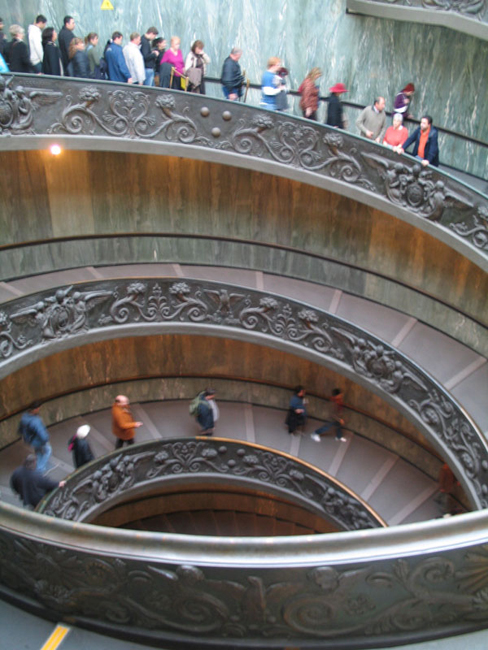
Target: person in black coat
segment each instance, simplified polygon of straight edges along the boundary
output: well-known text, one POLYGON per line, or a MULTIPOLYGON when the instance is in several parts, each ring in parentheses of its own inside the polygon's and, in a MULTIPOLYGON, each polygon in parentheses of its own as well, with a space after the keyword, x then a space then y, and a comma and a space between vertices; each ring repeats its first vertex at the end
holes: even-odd
POLYGON ((60 31, 58 39, 61 55, 61 59, 63 66, 64 74, 67 75, 67 70, 69 62, 69 47, 71 42, 74 37, 73 31, 75 27, 75 23, 74 19, 70 16, 64 16, 63 27, 60 31))
POLYGON ((343 106, 340 97, 343 93, 348 92, 343 83, 338 83, 329 89, 330 93, 331 93, 327 100, 328 103, 326 124, 338 128, 343 129, 345 126, 343 115, 343 106))
POLYGON ((56 482, 41 474, 36 468, 36 456, 30 453, 25 460, 22 466, 18 467, 13 473, 10 480, 10 485, 13 491, 19 495, 23 502, 24 506, 30 506, 34 509, 44 496, 49 492, 59 487, 64 487, 65 481, 56 482))
POLYGON ((69 53, 70 61, 68 67, 69 76, 80 78, 92 78, 92 75, 90 71, 90 65, 88 56, 85 50, 85 44, 82 38, 73 38, 69 47, 69 53))
POLYGON ((82 425, 77 430, 76 434, 71 439, 67 448, 73 452, 73 461, 76 468, 78 468, 90 462, 94 459, 94 455, 90 446, 86 439, 90 430, 90 425, 82 425))
POLYGON ((25 35, 25 31, 20 25, 12 25, 9 30, 13 38, 6 46, 4 52, 4 57, 8 65, 11 72, 28 73, 34 72, 30 59, 29 52, 27 46, 23 41, 25 35))
POLYGON ((55 44, 57 37, 57 33, 53 27, 46 27, 42 33, 42 42, 44 55, 42 65, 42 71, 44 74, 61 76, 62 72, 61 67, 61 57, 59 49, 55 44))

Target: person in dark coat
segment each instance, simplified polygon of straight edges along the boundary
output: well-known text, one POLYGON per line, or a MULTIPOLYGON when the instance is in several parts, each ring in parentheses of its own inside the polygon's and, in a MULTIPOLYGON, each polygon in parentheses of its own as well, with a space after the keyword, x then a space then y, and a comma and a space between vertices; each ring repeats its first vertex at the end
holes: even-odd
POLYGON ((241 57, 243 51, 238 48, 233 48, 230 54, 225 60, 222 69, 221 80, 223 93, 226 99, 235 101, 242 96, 242 87, 245 81, 241 71, 239 60, 241 57))
POLYGON ((0 18, 0 55, 4 55, 5 46, 7 45, 7 39, 3 31, 4 23, 3 18, 0 18))
POLYGON ((437 167, 439 163, 438 132, 432 125, 432 117, 428 115, 421 117, 420 125, 407 139, 403 145, 395 148, 396 153, 402 154, 412 144, 414 144, 412 155, 421 161, 422 166, 432 165, 437 167))
POLYGON ((90 430, 90 425, 83 425, 78 428, 76 433, 72 438, 67 448, 73 452, 73 461, 76 468, 78 468, 90 462, 94 459, 94 455, 90 446, 86 438, 90 430))
POLYGON ((70 44, 69 49, 70 62, 68 68, 69 76, 77 78, 92 78, 90 70, 90 65, 88 56, 85 50, 85 44, 82 38, 73 38, 70 44))
POLYGON ((144 60, 145 75, 144 86, 154 86, 155 65, 158 54, 155 50, 154 45, 154 41, 158 35, 158 31, 156 27, 149 27, 146 32, 141 38, 141 42, 140 46, 142 55, 144 60))
POLYGON ((44 496, 49 492, 55 489, 64 487, 65 481, 56 482, 41 474, 36 468, 36 456, 30 453, 25 460, 22 466, 18 467, 13 473, 10 480, 10 485, 13 491, 19 495, 23 502, 24 506, 30 506, 34 509, 44 496))
POLYGON ((329 89, 330 95, 327 100, 328 103, 327 108, 327 115, 326 124, 337 128, 344 129, 345 127, 345 123, 343 115, 343 106, 340 98, 343 93, 348 92, 343 83, 337 83, 329 89))
POLYGON ((64 16, 63 26, 59 33, 59 39, 58 37, 60 51, 64 74, 67 75, 67 70, 69 62, 69 48, 71 41, 74 37, 73 31, 75 27, 75 23, 74 19, 70 16, 64 16))
POLYGON ((305 389, 300 385, 294 389, 294 394, 290 400, 289 407, 285 423, 288 428, 288 433, 293 434, 298 428, 302 429, 306 422, 307 416, 304 399, 305 397, 305 389))
POLYGON ((23 41, 25 35, 25 31, 20 25, 12 25, 9 29, 12 39, 5 48, 4 53, 4 57, 8 65, 11 72, 26 73, 30 73, 34 72, 30 59, 29 52, 27 46, 23 41))
POLYGON ((214 431, 215 423, 219 415, 219 411, 215 399, 215 390, 211 388, 207 388, 202 394, 198 406, 196 418, 201 428, 200 435, 212 435, 214 431))
POLYGON ((42 65, 42 73, 50 75, 61 76, 62 72, 61 67, 61 57, 59 49, 55 44, 57 37, 57 33, 53 27, 48 27, 42 31, 42 42, 44 54, 42 65))

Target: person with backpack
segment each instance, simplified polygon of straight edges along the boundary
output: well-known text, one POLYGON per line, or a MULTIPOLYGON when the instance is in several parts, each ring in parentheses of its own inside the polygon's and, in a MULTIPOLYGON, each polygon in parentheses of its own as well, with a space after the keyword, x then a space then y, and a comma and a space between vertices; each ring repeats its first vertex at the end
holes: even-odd
POLYGON ((68 450, 72 452, 74 465, 77 469, 94 460, 94 455, 89 443, 86 439, 90 430, 90 425, 82 425, 77 430, 75 435, 70 440, 68 446, 68 450))
POLYGON ((37 470, 42 474, 46 471, 49 458, 51 456, 52 450, 49 440, 49 434, 39 414, 41 402, 37 401, 30 405, 29 409, 24 413, 20 421, 18 430, 25 443, 33 448, 37 458, 37 470))
POLYGON ((210 436, 214 433, 215 423, 219 417, 219 410, 215 400, 215 390, 212 388, 208 388, 195 397, 190 406, 190 415, 194 416, 201 428, 200 435, 206 435, 210 436))

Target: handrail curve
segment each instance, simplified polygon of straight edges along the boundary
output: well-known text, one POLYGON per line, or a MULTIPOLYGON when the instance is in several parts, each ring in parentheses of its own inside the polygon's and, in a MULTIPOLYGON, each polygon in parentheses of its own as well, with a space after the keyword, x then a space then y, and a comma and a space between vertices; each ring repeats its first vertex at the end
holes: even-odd
POLYGON ((3 107, 0 123, 0 134, 23 137, 2 138, 3 148, 8 150, 44 147, 55 141, 76 149, 109 149, 186 156, 269 172, 326 188, 385 211, 426 231, 460 252, 482 268, 488 268, 488 197, 437 169, 424 169, 411 157, 397 154, 361 137, 303 119, 240 104, 182 92, 148 88, 133 89, 124 84, 34 76, 16 75, 8 78, 0 78, 0 95, 3 107))
POLYGON ((481 39, 488 40, 488 2, 484 0, 347 0, 346 4, 348 12, 364 14, 371 16, 394 20, 418 22, 425 24, 438 25, 462 32, 481 39))
POLYGON ((180 484, 198 480, 230 481, 253 485, 259 489, 275 490, 345 530, 355 530, 386 526, 385 522, 370 506, 343 484, 323 471, 288 454, 256 444, 222 438, 199 438, 193 440, 175 438, 137 444, 123 451, 117 451, 92 462, 71 475, 63 488, 45 497, 38 507, 39 512, 53 517, 75 521, 89 521, 115 504, 176 478, 180 484))
POLYGON ((488 562, 487 511, 465 514, 452 519, 377 530, 282 538, 213 538, 112 529, 54 519, 0 503, 0 593, 46 612, 111 633, 126 631, 134 639, 185 640, 189 648, 216 647, 277 647, 275 642, 320 642, 322 647, 364 648, 366 642, 374 647, 465 632, 485 627, 488 615, 486 604, 486 581, 479 571, 488 562))
POLYGON ((0 377, 4 377, 14 370, 42 357, 97 340, 152 333, 194 333, 248 340, 287 350, 333 368, 378 394, 400 411, 427 435, 434 446, 450 459, 472 504, 477 508, 488 506, 488 444, 474 422, 446 389, 414 362, 382 340, 343 319, 303 303, 267 293, 222 283, 192 280, 177 281, 167 278, 153 280, 133 279, 93 281, 33 294, 7 303, 0 315, 0 377))

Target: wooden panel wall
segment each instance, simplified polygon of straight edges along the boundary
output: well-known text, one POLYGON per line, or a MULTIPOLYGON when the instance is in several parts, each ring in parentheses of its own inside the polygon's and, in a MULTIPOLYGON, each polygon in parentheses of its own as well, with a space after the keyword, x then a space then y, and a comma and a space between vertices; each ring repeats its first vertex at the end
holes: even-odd
POLYGON ((297 182, 247 170, 193 160, 159 156, 121 153, 64 151, 58 158, 45 151, 2 152, 0 161, 3 172, 0 176, 0 245, 4 244, 78 235, 121 233, 182 233, 229 237, 289 246, 355 264, 418 287, 483 320, 487 312, 488 278, 477 267, 436 239, 393 217, 344 197, 297 182))

